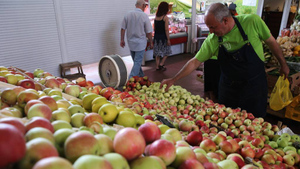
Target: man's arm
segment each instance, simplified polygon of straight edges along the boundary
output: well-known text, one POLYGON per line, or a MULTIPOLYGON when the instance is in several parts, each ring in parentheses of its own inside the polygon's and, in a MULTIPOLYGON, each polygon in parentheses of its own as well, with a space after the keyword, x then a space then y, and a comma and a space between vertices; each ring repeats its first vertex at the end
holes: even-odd
POLYGON ((150 44, 150 48, 152 49, 153 47, 152 36, 152 32, 148 33, 146 35, 148 39, 150 44))
POLYGON ((281 49, 279 45, 276 41, 274 37, 272 35, 266 40, 265 41, 265 42, 269 47, 272 53, 277 59, 281 66, 280 70, 280 74, 284 74, 286 79, 287 76, 288 78, 289 72, 290 71, 285 59, 283 56, 282 50, 281 49))
POLYGON ((161 83, 160 87, 161 89, 164 84, 167 84, 166 91, 168 90, 170 86, 171 86, 178 80, 188 75, 193 71, 199 67, 201 63, 201 62, 194 57, 195 58, 190 59, 177 74, 173 77, 168 79, 164 79, 161 83))
POLYGON ((125 38, 125 29, 122 29, 121 27, 121 36, 120 45, 123 49, 125 45, 124 36, 125 38))

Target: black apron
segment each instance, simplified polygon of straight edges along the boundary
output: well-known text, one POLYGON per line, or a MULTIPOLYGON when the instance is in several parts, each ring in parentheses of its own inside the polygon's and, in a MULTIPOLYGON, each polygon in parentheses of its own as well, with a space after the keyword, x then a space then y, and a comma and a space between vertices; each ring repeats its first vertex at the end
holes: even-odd
MULTIPOLYGON (((267 81, 263 62, 258 56, 249 41, 244 46, 237 50, 233 52, 228 52, 226 48, 221 44, 219 46, 219 51, 218 58, 221 69, 221 75, 219 85, 219 103, 223 104, 227 107, 235 108, 239 107, 244 110, 247 110, 248 113, 252 113, 256 117, 263 117, 266 115, 267 101, 267 81)), ((248 41, 248 38, 237 19, 233 17, 238 28, 244 40, 244 41, 248 41)), ((222 37, 219 37, 219 42, 223 42, 222 37)))

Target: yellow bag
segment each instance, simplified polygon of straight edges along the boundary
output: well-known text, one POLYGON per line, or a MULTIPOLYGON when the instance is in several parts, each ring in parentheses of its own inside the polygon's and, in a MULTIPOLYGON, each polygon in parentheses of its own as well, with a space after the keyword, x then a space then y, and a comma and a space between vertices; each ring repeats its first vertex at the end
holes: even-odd
POLYGON ((294 97, 292 102, 286 107, 285 117, 290 119, 295 120, 300 122, 300 95, 299 95, 295 97, 294 97))
POLYGON ((284 76, 280 76, 277 81, 272 91, 269 102, 270 107, 272 110, 277 111, 282 109, 288 105, 290 104, 293 99, 293 97, 289 87, 289 82, 287 78, 285 79, 284 80, 284 76))

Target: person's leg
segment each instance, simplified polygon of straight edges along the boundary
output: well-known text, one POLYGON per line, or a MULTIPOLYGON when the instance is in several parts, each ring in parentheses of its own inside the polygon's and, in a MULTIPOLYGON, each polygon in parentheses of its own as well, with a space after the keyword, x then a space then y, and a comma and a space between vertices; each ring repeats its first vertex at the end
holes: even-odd
POLYGON ((159 65, 160 61, 160 56, 156 56, 155 58, 156 62, 156 70, 159 70, 160 69, 159 65))
POLYGON ((141 50, 143 51, 134 51, 134 55, 132 56, 134 64, 130 74, 129 78, 134 76, 138 76, 143 77, 144 75, 144 74, 141 67, 145 51, 146 50, 141 50))
POLYGON ((167 56, 164 56, 161 61, 160 64, 162 66, 163 66, 167 58, 167 56))

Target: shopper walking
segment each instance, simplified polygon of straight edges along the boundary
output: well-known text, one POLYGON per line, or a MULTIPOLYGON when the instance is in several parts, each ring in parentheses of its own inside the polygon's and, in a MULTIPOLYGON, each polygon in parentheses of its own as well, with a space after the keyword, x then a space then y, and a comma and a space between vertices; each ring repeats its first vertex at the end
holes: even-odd
POLYGON ((166 68, 164 64, 167 58, 171 53, 171 46, 169 35, 169 20, 167 16, 167 15, 169 11, 169 5, 168 3, 163 1, 158 6, 154 22, 154 33, 155 31, 154 37, 153 56, 156 61, 156 70, 166 70, 166 68))
POLYGON ((147 14, 144 13, 147 3, 143 0, 137 0, 135 6, 137 7, 133 10, 128 12, 125 16, 122 23, 121 30, 121 37, 120 46, 124 48, 125 44, 124 38, 125 34, 125 30, 128 44, 134 64, 130 73, 129 78, 133 77, 134 76, 139 76, 143 78, 144 74, 141 67, 145 51, 145 49, 147 45, 147 37, 148 39, 150 44, 150 48, 153 48, 152 35, 152 27, 149 19, 147 14))
POLYGON ((289 73, 289 69, 283 56, 282 51, 279 45, 264 22, 259 16, 254 14, 240 15, 232 17, 227 7, 221 3, 213 3, 205 13, 204 20, 210 31, 210 35, 206 39, 195 57, 188 61, 182 69, 173 77, 162 81, 161 86, 167 84, 166 91, 175 82, 191 73, 194 70, 199 67, 200 64, 213 56, 218 56, 218 60, 221 68, 221 75, 219 85, 219 103, 224 104, 225 106, 234 108, 239 107, 253 114, 257 117, 263 117, 266 115, 267 97, 267 84, 266 75, 264 67, 264 59, 262 41, 264 41, 269 47, 281 65, 280 73, 287 77, 289 73))

